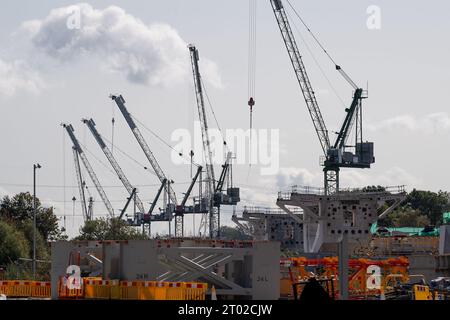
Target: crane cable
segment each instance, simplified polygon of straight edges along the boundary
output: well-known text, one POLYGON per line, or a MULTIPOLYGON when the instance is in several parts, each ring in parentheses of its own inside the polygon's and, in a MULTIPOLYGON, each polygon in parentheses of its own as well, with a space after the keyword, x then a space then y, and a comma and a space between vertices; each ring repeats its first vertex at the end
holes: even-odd
MULTIPOLYGON (((178 155, 188 161, 190 161, 190 157, 185 156, 182 152, 177 150, 167 142, 160 136, 154 132, 154 131, 149 128, 137 118, 130 114, 133 119, 138 123, 147 131, 153 135, 155 137, 167 147, 172 150, 176 152, 177 152, 178 155)), ((193 164, 198 167, 199 167, 199 164, 197 164, 194 162, 193 164)))
POLYGON ((292 22, 297 33, 303 41, 303 43, 305 47, 309 53, 320 72, 332 90, 335 95, 344 107, 346 106, 345 102, 339 94, 337 90, 333 85, 329 78, 326 74, 318 61, 312 51, 312 50, 308 44, 297 26, 293 20, 289 12, 287 10, 286 12, 292 22))
POLYGON ((256 48, 257 14, 257 0, 249 0, 249 18, 248 51, 248 94, 249 98, 248 102, 249 110, 249 127, 250 131, 249 138, 249 164, 247 176, 247 182, 250 175, 252 161, 253 125, 253 106, 255 105, 256 83, 256 48))
POLYGON ((331 55, 322 44, 315 35, 306 23, 302 18, 298 12, 291 3, 290 0, 286 0, 288 4, 295 14, 311 35, 314 40, 323 51, 326 55, 331 61, 339 72, 350 85, 357 88, 357 86, 354 82, 342 68, 342 67, 338 65, 331 55))

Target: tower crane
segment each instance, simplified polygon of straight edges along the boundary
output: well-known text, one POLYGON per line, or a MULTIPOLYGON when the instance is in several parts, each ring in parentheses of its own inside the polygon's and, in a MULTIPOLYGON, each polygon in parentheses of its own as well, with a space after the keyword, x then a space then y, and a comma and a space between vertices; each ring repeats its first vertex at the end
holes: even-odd
POLYGON ((125 175, 123 171, 117 162, 112 153, 105 143, 104 143, 103 139, 97 130, 96 125, 93 119, 83 119, 82 122, 86 124, 89 129, 102 150, 108 160, 122 183, 128 192, 131 198, 132 196, 136 204, 141 213, 145 212, 144 206, 141 200, 137 194, 135 189, 133 193, 134 188, 129 181, 125 175))
POLYGON ((219 225, 219 220, 218 213, 215 213, 214 206, 215 177, 209 136, 207 120, 204 101, 201 77, 198 63, 199 59, 199 55, 198 51, 194 45, 190 44, 188 47, 190 52, 192 68, 197 105, 198 112, 201 128, 203 147, 206 158, 206 181, 208 205, 208 213, 207 220, 205 214, 202 219, 202 224, 207 224, 209 219, 209 233, 211 238, 218 236, 220 226, 219 225))
POLYGON ((82 176, 78 153, 75 147, 72 148, 74 158, 74 162, 75 166, 77 180, 79 189, 80 197, 80 201, 82 210, 82 214, 85 222, 91 220, 91 213, 87 208, 85 193, 84 186, 85 188, 85 182, 82 176))
MULTIPOLYGON (((190 53, 195 91, 196 95, 197 107, 201 126, 203 147, 206 157, 206 169, 207 179, 206 177, 208 210, 209 226, 210 238, 216 238, 220 237, 220 205, 235 205, 240 201, 239 194, 239 188, 227 188, 226 195, 223 191, 224 183, 230 172, 232 153, 228 151, 224 166, 222 164, 222 171, 219 179, 216 183, 211 149, 206 115, 201 76, 199 66, 199 53, 197 48, 191 44, 188 46, 190 53)), ((208 223, 204 215, 201 223, 208 223)))
MULTIPOLYGON (((110 98, 115 101, 118 107, 125 119, 127 123, 134 135, 137 141, 144 153, 165 190, 168 195, 169 202, 170 202, 167 208, 168 218, 170 222, 171 219, 171 215, 175 210, 177 204, 177 200, 176 195, 172 187, 169 179, 167 178, 148 145, 132 117, 125 106, 125 101, 122 95, 116 96, 111 94, 110 98)), ((178 227, 183 225, 183 215, 176 215, 175 218, 175 237, 183 237, 183 228, 178 227)))
POLYGON ((339 172, 341 167, 356 168, 370 168, 371 164, 375 162, 373 154, 373 142, 363 142, 362 137, 362 100, 367 98, 367 92, 357 86, 339 65, 335 64, 336 69, 352 87, 354 91, 353 99, 350 107, 346 109, 346 117, 338 134, 335 143, 331 145, 327 128, 324 121, 313 89, 295 39, 291 29, 285 9, 281 0, 270 0, 271 5, 284 42, 305 101, 324 154, 322 164, 324 167, 324 186, 325 194, 331 194, 339 191, 339 172), (356 120, 356 127, 355 144, 350 146, 346 144, 353 125, 356 120), (348 150, 353 147, 354 152, 348 150))
POLYGON ((69 124, 61 124, 66 130, 73 144, 73 147, 82 161, 88 173, 100 196, 110 216, 110 217, 114 217, 114 210, 110 202, 99 181, 83 150, 81 146, 74 133, 73 125, 69 124))

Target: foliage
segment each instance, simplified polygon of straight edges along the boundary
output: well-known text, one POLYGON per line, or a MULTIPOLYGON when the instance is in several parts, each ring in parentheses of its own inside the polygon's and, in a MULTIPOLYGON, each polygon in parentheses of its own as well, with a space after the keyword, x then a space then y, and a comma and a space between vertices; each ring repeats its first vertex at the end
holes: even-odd
POLYGON ((128 225, 126 221, 116 218, 105 219, 104 217, 99 219, 95 219, 90 221, 86 221, 84 225, 80 229, 80 236, 76 237, 75 240, 141 240, 148 239, 148 236, 143 234, 134 227, 128 225))
POLYGON ((220 231, 221 239, 226 240, 250 240, 253 238, 252 237, 246 234, 238 228, 234 227, 225 226, 221 226, 220 231))
MULTIPOLYGON (((34 213, 33 206, 33 196, 28 192, 24 193, 20 193, 12 197, 6 196, 1 200, 0 209, 0 218, 14 224, 20 229, 33 220, 34 213)), ((52 208, 47 208, 42 206, 40 200, 36 197, 36 226, 39 232, 43 237, 45 241, 64 239, 62 232, 58 225, 58 219, 54 213, 52 208)))
POLYGON ((450 209, 449 198, 449 192, 439 191, 437 193, 429 191, 422 191, 414 189, 413 191, 409 193, 406 199, 406 205, 413 209, 418 210, 430 220, 431 224, 435 225, 440 224, 442 218, 442 214, 446 211, 450 209))
POLYGON ((427 216, 423 215, 420 211, 406 208, 402 208, 402 209, 389 213, 380 225, 382 226, 397 227, 395 228, 406 227, 425 227, 430 225, 430 221, 427 216))
POLYGON ((30 257, 29 253, 30 251, 30 247, 28 242, 24 234, 13 226, 3 221, 0 221, 0 265, 6 265, 12 262, 19 260, 19 258, 26 258, 30 257))

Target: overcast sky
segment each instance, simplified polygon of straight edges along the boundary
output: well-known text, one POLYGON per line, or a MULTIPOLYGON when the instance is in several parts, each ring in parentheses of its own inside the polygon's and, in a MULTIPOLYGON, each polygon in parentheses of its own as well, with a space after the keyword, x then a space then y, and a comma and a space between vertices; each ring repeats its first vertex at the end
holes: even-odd
MULTIPOLYGON (((82 5, 80 29, 68 29, 66 20, 71 14, 67 7, 78 3, 67 1, 3 0, 0 12, 0 103, 1 113, 0 137, 3 151, 0 160, 0 194, 11 195, 21 191, 32 191, 32 165, 38 162, 44 167, 38 171, 38 195, 46 205, 54 206, 59 217, 65 216, 69 235, 76 233, 83 218, 77 201, 73 217, 72 196, 78 197, 70 141, 61 127, 62 122, 73 124, 79 139, 89 150, 88 156, 115 209, 121 210, 127 194, 80 118, 93 117, 101 134, 111 141, 111 118, 115 118, 115 155, 132 183, 139 187, 140 195, 148 207, 158 187, 158 179, 134 161, 147 166, 146 160, 115 104, 108 97, 109 93, 123 94, 132 115, 171 145, 177 144, 170 138, 176 129, 193 130, 197 114, 187 43, 194 43, 200 51, 203 79, 221 129, 248 129, 248 1, 239 0, 89 1, 82 5), (118 149, 130 155, 125 157, 118 149)), ((291 1, 333 57, 360 86, 369 85, 369 98, 364 105, 364 139, 375 142, 376 162, 371 170, 342 170, 340 185, 354 187, 368 185, 407 185, 408 189, 450 190, 449 174, 444 166, 450 157, 450 122, 448 88, 450 83, 449 2, 442 0, 426 1, 334 0, 306 1, 291 1), (381 14, 381 29, 371 30, 367 26, 367 7, 377 5, 381 14)), ((241 187, 242 205, 275 206, 277 191, 295 184, 321 186, 323 174, 319 165, 321 150, 268 1, 258 0, 257 19, 256 102, 253 121, 256 129, 279 129, 280 168, 276 174, 265 176, 260 175, 260 166, 236 165, 234 172, 234 184, 241 187)), ((329 131, 337 131, 343 119, 345 107, 332 90, 348 105, 351 99, 351 88, 336 72, 332 64, 316 46, 298 20, 294 19, 304 39, 294 31, 329 131), (322 69, 334 87, 329 85, 318 66, 322 69), (307 50, 304 40, 313 54, 307 50)), ((175 182, 174 187, 180 199, 190 180, 190 166, 173 164, 170 149, 148 131, 140 128, 163 169, 175 182)), ((90 187, 95 200, 95 216, 105 216, 105 209, 95 190, 90 187)), ((232 208, 224 208, 222 221, 229 224, 232 208)), ((164 233, 168 228, 165 223, 153 228, 164 233)), ((186 222, 188 235, 194 222, 189 217, 186 222)), ((217 127, 209 113, 210 126, 217 127)))

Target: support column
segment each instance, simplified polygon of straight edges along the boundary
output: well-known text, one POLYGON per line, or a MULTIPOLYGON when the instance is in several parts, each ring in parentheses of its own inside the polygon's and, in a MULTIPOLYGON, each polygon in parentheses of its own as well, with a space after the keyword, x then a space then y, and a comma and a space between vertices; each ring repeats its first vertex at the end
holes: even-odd
POLYGON ((348 288, 348 284, 349 280, 348 275, 349 268, 348 266, 349 262, 348 251, 348 234, 344 232, 342 236, 342 240, 338 244, 339 274, 339 290, 340 300, 348 300, 349 296, 348 288))

